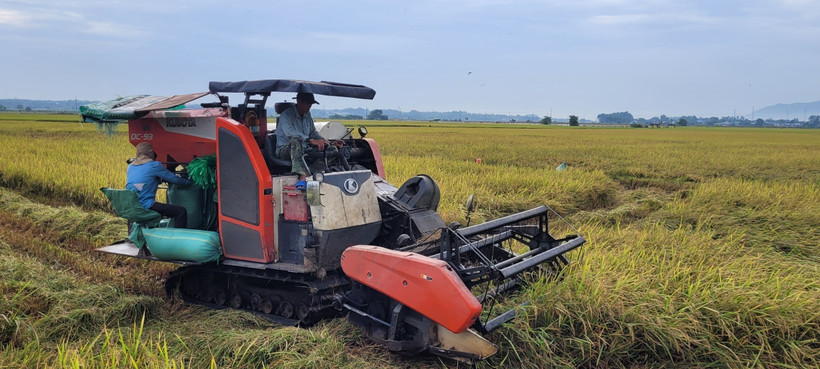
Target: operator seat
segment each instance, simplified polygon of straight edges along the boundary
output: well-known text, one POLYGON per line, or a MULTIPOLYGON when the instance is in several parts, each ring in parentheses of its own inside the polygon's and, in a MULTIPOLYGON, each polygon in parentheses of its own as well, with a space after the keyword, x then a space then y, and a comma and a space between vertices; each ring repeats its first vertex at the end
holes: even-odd
MULTIPOLYGON (((287 109, 295 105, 295 103, 286 101, 282 101, 284 102, 278 102, 274 104, 274 109, 276 113, 280 115, 287 109)), ((277 118, 277 124, 278 122, 278 116, 277 118)))
MULTIPOLYGON (((276 154, 276 144, 277 138, 275 129, 270 131, 269 131, 264 140, 264 148, 263 153, 266 161, 269 167, 284 167, 286 173, 291 170, 292 162, 289 160, 280 159, 276 154)), ((274 109, 277 114, 280 115, 288 108, 295 105, 295 103, 285 101, 283 102, 278 102, 274 104, 274 109)), ((279 117, 277 116, 276 122, 278 127, 279 117)))
POLYGON ((264 148, 263 153, 266 161, 269 166, 275 166, 291 168, 292 164, 290 160, 280 159, 276 154, 276 143, 277 139, 275 131, 271 131, 265 136, 264 143, 264 148))

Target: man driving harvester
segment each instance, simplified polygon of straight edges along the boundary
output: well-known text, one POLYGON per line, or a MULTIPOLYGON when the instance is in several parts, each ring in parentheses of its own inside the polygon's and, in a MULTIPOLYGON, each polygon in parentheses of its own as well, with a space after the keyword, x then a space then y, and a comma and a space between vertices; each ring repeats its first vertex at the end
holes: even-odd
POLYGON ((304 167, 303 156, 308 145, 315 146, 319 151, 330 150, 335 150, 343 145, 343 141, 335 139, 334 146, 317 132, 310 111, 313 104, 319 104, 315 99, 313 93, 299 92, 296 97, 296 104, 282 112, 276 127, 276 154, 280 159, 291 160, 293 172, 299 174, 299 180, 303 181, 309 173, 308 169, 304 167))

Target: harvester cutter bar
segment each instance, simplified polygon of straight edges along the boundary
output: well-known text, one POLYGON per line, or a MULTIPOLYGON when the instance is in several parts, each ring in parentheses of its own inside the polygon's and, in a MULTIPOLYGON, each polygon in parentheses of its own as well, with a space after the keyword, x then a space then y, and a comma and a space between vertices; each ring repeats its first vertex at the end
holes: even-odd
POLYGON ((458 232, 463 236, 468 238, 479 234, 492 232, 490 231, 517 223, 518 222, 539 216, 548 214, 551 209, 549 207, 542 205, 542 206, 507 216, 486 222, 459 229, 458 232))
MULTIPOLYGON (((474 293, 482 304, 489 303, 489 308, 485 305, 485 319, 477 319, 473 327, 483 333, 488 333, 515 317, 520 309, 529 303, 523 303, 496 316, 492 313, 497 297, 522 285, 526 281, 520 275, 529 270, 546 267, 544 270, 554 273, 570 263, 564 254, 581 246, 586 240, 578 234, 572 234, 559 239, 554 238, 549 232, 549 214, 555 212, 545 205, 529 210, 461 229, 442 229, 439 239, 426 242, 430 244, 438 242, 438 252, 428 256, 432 258, 446 261, 458 274, 466 286, 470 288, 486 283, 489 287, 482 292, 474 293), (527 246, 529 250, 519 255, 503 244, 513 240, 527 246)), ((436 250, 429 246, 426 250, 436 250)), ((418 244, 411 247, 419 249, 418 244)))
MULTIPOLYGON (((479 249, 498 243, 502 242, 509 239, 513 237, 512 231, 504 231, 504 232, 487 237, 476 241, 470 242, 458 248, 458 254, 463 254, 471 250, 475 250, 479 249)), ((442 259, 442 253, 433 255, 428 256, 435 259, 442 259)))
POLYGON ((584 237, 578 236, 566 242, 554 247, 543 246, 539 248, 520 255, 514 258, 495 265, 499 270, 503 278, 509 278, 535 266, 554 258, 559 258, 563 262, 568 263, 563 254, 572 250, 582 245, 585 241, 584 237))
POLYGON ((579 235, 572 235, 556 240, 548 231, 548 215, 552 210, 544 205, 526 211, 458 230, 443 229, 439 239, 439 253, 426 256, 447 261, 461 275, 465 283, 469 285, 484 282, 486 276, 507 279, 546 262, 552 264, 557 261, 563 264, 569 264, 564 254, 582 245, 586 240, 579 235), (501 246, 503 242, 513 239, 529 247, 529 251, 519 255, 501 246), (468 258, 478 261, 478 266, 473 263, 467 268, 463 263, 468 258), (528 224, 524 223, 537 217, 537 224, 528 224), (476 238, 485 234, 485 238, 476 238))
POLYGON ((515 317, 529 302, 506 305, 502 296, 524 285, 532 278, 523 272, 531 270, 539 276, 554 276, 569 261, 562 255, 584 244, 584 239, 576 233, 556 240, 548 231, 549 221, 555 213, 547 206, 533 209, 462 229, 445 227, 437 228, 422 241, 393 250, 372 246, 353 246, 345 251, 341 267, 353 281, 348 292, 336 298, 334 306, 348 311, 350 320, 375 341, 391 350, 412 353, 426 351, 460 361, 471 362, 485 358, 497 352, 497 347, 482 337, 515 317), (419 284, 412 276, 421 275, 424 280, 419 284), (514 251, 523 248, 526 252, 519 255, 514 251))

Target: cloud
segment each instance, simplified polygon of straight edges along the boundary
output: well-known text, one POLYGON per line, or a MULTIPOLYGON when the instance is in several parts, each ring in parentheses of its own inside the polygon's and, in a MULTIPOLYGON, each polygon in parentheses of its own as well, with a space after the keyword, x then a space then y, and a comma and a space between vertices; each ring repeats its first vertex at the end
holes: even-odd
POLYGON ((74 23, 83 21, 82 17, 79 13, 64 11, 58 11, 47 9, 38 9, 34 9, 18 10, 0 9, 0 24, 4 24, 19 28, 47 28, 54 23, 74 23))
POLYGON ((0 26, 4 25, 14 27, 21 27, 26 25, 29 21, 29 17, 24 13, 20 11, 8 9, 0 9, 0 26))
POLYGON ((722 17, 703 15, 695 13, 637 13, 635 14, 597 15, 590 16, 587 20, 588 23, 599 25, 656 25, 660 24, 673 25, 685 24, 694 25, 715 25, 724 22, 726 19, 722 17))
POLYGON ((0 9, 0 27, 6 26, 29 31, 42 30, 64 35, 72 33, 80 33, 101 36, 110 39, 132 39, 145 37, 149 32, 145 29, 138 26, 105 21, 99 21, 92 19, 81 13, 73 11, 30 8, 32 9, 20 10, 0 9))
POLYGON ((140 39, 144 38, 150 34, 146 29, 131 25, 107 22, 87 22, 87 28, 81 29, 81 32, 85 33, 122 39, 140 39))
POLYGON ((636 24, 656 23, 659 22, 656 15, 644 14, 622 14, 618 15, 597 15, 591 16, 588 20, 590 23, 602 25, 613 25, 636 24))
POLYGON ((330 32, 311 31, 302 33, 296 36, 276 39, 266 38, 246 38, 246 43, 255 47, 262 45, 269 50, 275 50, 283 52, 290 52, 294 50, 311 51, 321 54, 344 52, 352 52, 366 54, 372 50, 381 53, 400 49, 407 43, 399 37, 369 33, 352 33, 330 32))
POLYGON ((794 7, 800 7, 816 5, 816 1, 814 0, 780 0, 781 3, 787 6, 794 7))
POLYGON ((543 2, 545 3, 570 8, 598 9, 607 8, 616 8, 624 10, 632 10, 656 8, 668 8, 675 5, 677 1, 671 0, 559 0, 557 1, 549 0, 543 2))
POLYGON ((784 10, 794 17, 810 21, 816 22, 818 17, 820 17, 820 2, 813 0, 780 0, 776 3, 781 7, 775 7, 774 11, 780 10, 784 10))

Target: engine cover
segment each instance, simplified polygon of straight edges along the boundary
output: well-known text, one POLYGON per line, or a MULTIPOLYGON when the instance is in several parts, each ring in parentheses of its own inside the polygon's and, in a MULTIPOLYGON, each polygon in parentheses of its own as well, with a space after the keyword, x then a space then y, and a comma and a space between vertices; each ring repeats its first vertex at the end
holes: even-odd
POLYGON ((321 205, 310 207, 313 226, 317 231, 327 231, 348 228, 381 222, 381 216, 371 172, 367 170, 352 171, 324 174, 320 187, 321 205))
POLYGON ((321 201, 321 205, 310 207, 315 245, 317 246, 317 258, 316 262, 319 267, 330 269, 338 268, 342 252, 349 246, 359 244, 369 244, 378 236, 382 223, 382 219, 373 181, 370 171, 366 170, 331 173, 326 173, 319 188, 321 201))

